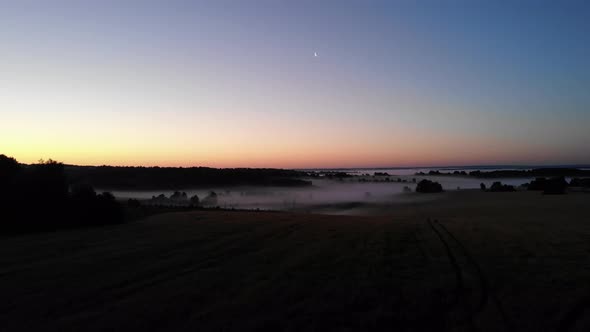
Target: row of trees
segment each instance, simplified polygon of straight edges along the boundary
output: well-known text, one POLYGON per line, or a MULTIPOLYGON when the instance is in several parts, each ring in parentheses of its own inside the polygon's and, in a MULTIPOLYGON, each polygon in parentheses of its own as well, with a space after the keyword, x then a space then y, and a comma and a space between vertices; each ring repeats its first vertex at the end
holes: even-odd
MULTIPOLYGON (((544 194, 564 194, 568 187, 590 187, 590 178, 578 179, 580 178, 574 178, 568 183, 564 177, 554 177, 552 178, 537 178, 529 183, 523 185, 521 186, 531 191, 543 191, 544 194)), ((425 193, 431 193, 442 192, 443 190, 442 186, 437 182, 424 179, 417 184, 416 192, 425 193)), ((483 183, 479 184, 482 191, 495 192, 513 192, 517 190, 513 185, 502 184, 502 182, 496 181, 489 188, 483 183)))
POLYGON ((426 173, 422 171, 415 173, 415 175, 422 176, 428 175, 433 176, 469 176, 483 178, 498 178, 521 177, 565 177, 563 176, 572 177, 590 177, 590 170, 573 168, 553 167, 555 168, 539 168, 527 170, 527 169, 516 170, 512 169, 496 170, 484 171, 486 170, 476 170, 468 172, 464 171, 442 172, 438 170, 432 170, 426 173))
POLYGON ((520 177, 547 177, 551 178, 558 177, 590 177, 590 170, 571 168, 556 167, 554 168, 539 168, 527 170, 504 170, 482 171, 478 170, 467 173, 471 176, 485 178, 497 178, 520 177))
MULTIPOLYGON (((562 194, 566 193, 568 187, 590 188, 590 178, 574 178, 568 183, 564 177, 555 177, 549 178, 539 177, 529 183, 522 184, 520 187, 530 191, 541 191, 545 194, 562 194)), ((500 182, 494 182, 490 188, 486 188, 485 184, 481 182, 480 187, 483 191, 498 192, 511 192, 516 191, 515 186, 503 184, 500 182)))
POLYGON ((0 210, 3 216, 0 223, 0 232, 23 232, 45 230, 90 225, 119 223, 123 221, 124 217, 122 208, 111 193, 98 193, 89 185, 80 184, 71 186, 67 179, 63 164, 52 160, 44 161, 31 165, 21 165, 15 159, 4 155, 0 155, 0 210))
MULTIPOLYGON (((144 202, 148 205, 163 206, 176 206, 197 207, 206 206, 208 207, 217 206, 218 202, 217 193, 212 191, 200 201, 198 195, 194 195, 189 198, 186 192, 175 191, 169 198, 163 194, 156 196, 152 196, 152 198, 144 202)), ((139 206, 140 202, 136 200, 129 201, 129 204, 135 206, 139 206)))
POLYGON ((196 188, 236 186, 280 186, 284 187, 311 186, 311 181, 302 180, 308 173, 298 171, 277 169, 257 169, 235 168, 219 169, 203 167, 191 167, 187 168, 177 167, 152 167, 74 166, 70 165, 65 167, 66 173, 74 183, 89 183, 97 187, 124 189, 161 189, 173 187, 179 188, 184 187, 196 188))

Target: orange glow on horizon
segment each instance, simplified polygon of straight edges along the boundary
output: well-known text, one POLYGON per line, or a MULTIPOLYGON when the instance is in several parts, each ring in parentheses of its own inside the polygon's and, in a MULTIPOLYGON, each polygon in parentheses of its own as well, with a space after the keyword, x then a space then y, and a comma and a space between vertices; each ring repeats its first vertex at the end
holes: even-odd
POLYGON ((209 146, 193 145, 171 148, 168 144, 152 145, 147 146, 137 143, 121 142, 120 144, 115 141, 90 144, 86 142, 76 141, 64 142, 47 140, 43 142, 33 141, 21 142, 17 145, 2 148, 1 153, 14 157, 20 162, 30 164, 42 159, 53 159, 67 164, 86 165, 185 167, 197 166, 224 168, 283 168, 294 169, 317 168, 352 168, 442 166, 451 165, 481 165, 485 164, 546 163, 546 159, 541 158, 544 154, 538 152, 538 158, 525 160, 519 159, 524 153, 535 154, 529 147, 513 144, 509 148, 503 147, 499 141, 494 145, 487 145, 476 140, 468 141, 440 140, 436 142, 415 140, 402 145, 383 144, 366 148, 361 144, 337 145, 297 142, 284 147, 280 144, 267 144, 264 149, 252 144, 234 145, 217 144, 209 146), (467 156, 463 151, 471 151, 467 156))

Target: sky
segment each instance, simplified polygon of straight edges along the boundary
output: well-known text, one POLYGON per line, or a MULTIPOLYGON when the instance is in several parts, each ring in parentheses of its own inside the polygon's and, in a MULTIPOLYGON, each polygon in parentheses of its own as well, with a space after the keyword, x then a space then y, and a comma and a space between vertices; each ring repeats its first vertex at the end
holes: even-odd
POLYGON ((463 1, 459 0, 421 1, 306 1, 224 1, 59 1, 0 0, 0 152, 27 163, 50 158, 70 164, 114 165, 313 168, 517 164, 590 164, 590 1, 463 1))

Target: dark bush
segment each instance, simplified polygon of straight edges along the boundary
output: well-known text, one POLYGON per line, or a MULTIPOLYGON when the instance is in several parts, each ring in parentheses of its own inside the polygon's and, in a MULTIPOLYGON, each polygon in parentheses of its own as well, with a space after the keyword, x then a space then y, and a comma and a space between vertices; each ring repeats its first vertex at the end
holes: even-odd
POLYGON ((543 191, 545 188, 547 179, 545 178, 539 177, 529 183, 527 189, 531 191, 543 191))
POLYGON ((422 180, 418 183, 416 188, 416 192, 423 193, 435 193, 442 192, 443 190, 442 185, 437 182, 432 181, 424 179, 425 180, 422 180))
POLYGON ((96 193, 94 189, 91 185, 87 184, 76 184, 78 185, 73 185, 71 188, 71 196, 72 200, 77 201, 90 201, 95 199, 96 197, 96 193))
POLYGON ((139 208, 141 206, 141 202, 140 204, 139 200, 130 198, 127 202, 127 206, 130 208, 135 209, 139 208))
POLYGON ((119 203, 116 200, 113 194, 109 192, 104 192, 101 194, 97 195, 96 204, 97 218, 95 219, 97 224, 113 224, 122 223, 124 220, 124 215, 123 210, 119 203))
POLYGON ((564 177, 554 177, 549 179, 545 178, 537 178, 530 182, 527 189, 533 191, 543 191, 544 194, 564 194, 567 188, 568 184, 564 177))
POLYGON ((492 192, 513 192, 517 190, 511 185, 507 185, 503 184, 500 182, 494 182, 490 187, 489 191, 492 192))
POLYGON ((480 188, 482 191, 486 191, 487 188, 485 184, 484 183, 480 183, 480 188))
POLYGON ((564 177, 555 177, 545 181, 545 186, 543 192, 543 194, 565 194, 568 184, 565 179, 564 177))

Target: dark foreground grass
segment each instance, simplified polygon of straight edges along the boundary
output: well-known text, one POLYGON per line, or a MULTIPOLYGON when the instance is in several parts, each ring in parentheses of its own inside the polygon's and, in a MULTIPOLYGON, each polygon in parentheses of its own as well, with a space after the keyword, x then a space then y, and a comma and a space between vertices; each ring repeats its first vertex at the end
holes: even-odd
POLYGON ((543 196, 532 193, 499 193, 459 192, 442 194, 440 199, 380 208, 370 212, 387 216, 358 217, 264 212, 188 211, 151 216, 142 221, 104 227, 0 238, 0 330, 5 331, 128 331, 241 331, 256 330, 279 331, 354 331, 379 330, 400 331, 586 331, 590 327, 588 301, 590 294, 590 195, 543 196))

